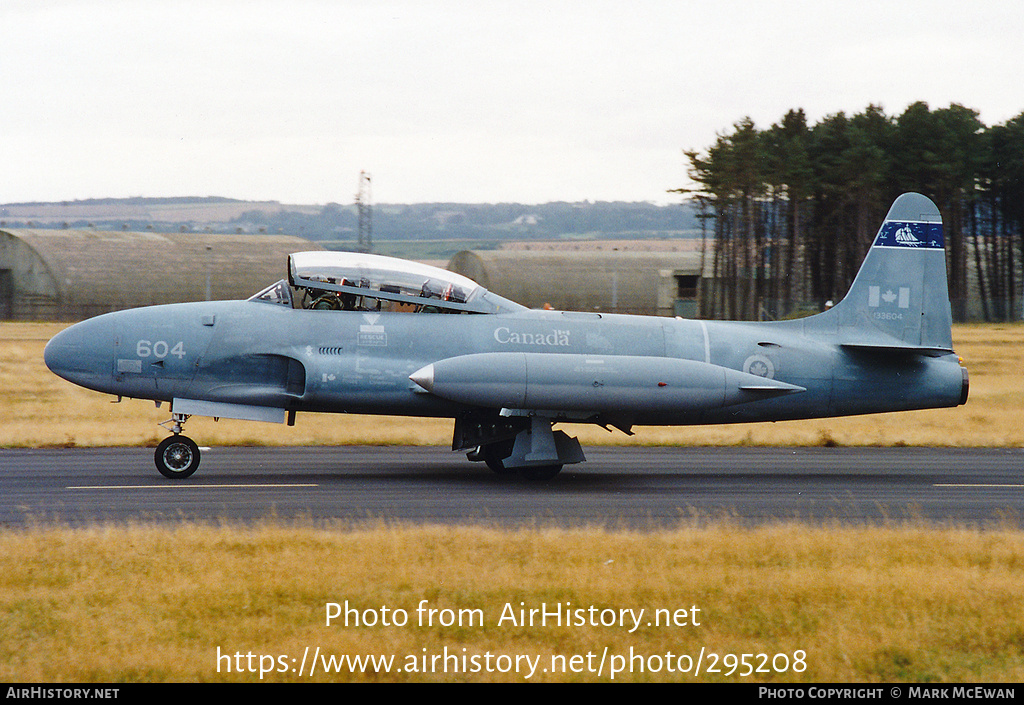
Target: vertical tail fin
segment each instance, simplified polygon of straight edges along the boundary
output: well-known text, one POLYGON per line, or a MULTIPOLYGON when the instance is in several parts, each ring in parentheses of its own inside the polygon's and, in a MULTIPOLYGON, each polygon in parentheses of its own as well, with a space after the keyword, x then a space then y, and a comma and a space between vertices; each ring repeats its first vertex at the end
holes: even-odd
POLYGON ((856 347, 889 348, 918 348, 952 351, 951 316, 948 294, 942 221, 938 209, 930 199, 917 193, 906 193, 897 198, 891 207, 846 297, 822 317, 828 319, 829 328, 834 324, 841 344, 856 347))

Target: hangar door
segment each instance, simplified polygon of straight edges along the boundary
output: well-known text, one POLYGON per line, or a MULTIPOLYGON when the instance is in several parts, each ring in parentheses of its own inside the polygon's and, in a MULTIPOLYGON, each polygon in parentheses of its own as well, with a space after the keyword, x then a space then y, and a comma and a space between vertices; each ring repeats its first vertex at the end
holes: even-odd
POLYGON ((13 318, 13 281, 12 270, 8 269, 0 269, 0 319, 7 320, 13 318))

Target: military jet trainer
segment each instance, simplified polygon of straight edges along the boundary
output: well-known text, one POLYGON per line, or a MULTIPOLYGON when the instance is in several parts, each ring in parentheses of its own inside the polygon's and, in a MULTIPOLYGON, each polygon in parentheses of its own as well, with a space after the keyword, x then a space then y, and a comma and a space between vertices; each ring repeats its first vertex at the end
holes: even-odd
POLYGON ((593 423, 631 434, 635 425, 695 425, 815 418, 961 405, 968 399, 968 374, 953 350, 941 217, 935 205, 923 195, 908 193, 895 200, 846 297, 830 310, 801 320, 754 323, 532 310, 501 297, 452 272, 397 259, 358 253, 300 252, 288 257, 288 276, 246 300, 173 304, 108 313, 74 325, 50 339, 43 356, 55 374, 83 387, 117 396, 171 403, 171 433, 155 451, 155 467, 169 479, 189 478, 200 465, 200 447, 181 432, 190 415, 294 424, 297 412, 378 414, 454 418, 453 449, 499 473, 515 473, 527 479, 551 479, 566 465, 585 461, 579 442, 554 426, 561 423, 593 423))

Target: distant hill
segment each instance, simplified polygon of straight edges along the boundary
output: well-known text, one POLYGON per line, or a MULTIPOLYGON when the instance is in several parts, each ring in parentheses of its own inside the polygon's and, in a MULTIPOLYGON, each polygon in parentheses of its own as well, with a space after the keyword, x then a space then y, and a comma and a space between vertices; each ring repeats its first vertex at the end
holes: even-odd
MULTIPOLYGON (((234 203, 245 203, 245 201, 223 197, 175 197, 159 198, 131 197, 129 198, 113 198, 85 199, 59 202, 60 206, 67 207, 92 206, 112 206, 117 207, 127 205, 139 205, 148 206, 166 204, 180 205, 185 204, 234 203)), ((48 206, 58 205, 56 202, 28 202, 8 204, 12 206, 17 207, 48 206)))
MULTIPOLYGON (((699 224, 689 204, 662 206, 641 202, 554 202, 540 205, 435 203, 429 204, 374 204, 372 222, 374 241, 413 240, 460 240, 507 241, 541 239, 635 239, 691 237, 699 233, 699 224)), ((282 233, 319 241, 342 242, 355 239, 358 226, 355 205, 291 205, 274 201, 258 202, 216 197, 93 199, 51 203, 16 203, 0 205, 0 227, 71 228, 94 228, 100 230, 206 231, 221 232, 282 233)))
POLYGON ((180 197, 169 198, 88 199, 75 201, 19 203, 0 205, 0 221, 8 227, 23 227, 30 222, 34 227, 51 228, 55 227, 140 230, 179 231, 183 226, 187 229, 211 227, 215 230, 236 230, 231 226, 246 210, 270 214, 286 208, 301 213, 314 214, 320 211, 320 206, 285 206, 276 202, 255 202, 217 197, 180 197))

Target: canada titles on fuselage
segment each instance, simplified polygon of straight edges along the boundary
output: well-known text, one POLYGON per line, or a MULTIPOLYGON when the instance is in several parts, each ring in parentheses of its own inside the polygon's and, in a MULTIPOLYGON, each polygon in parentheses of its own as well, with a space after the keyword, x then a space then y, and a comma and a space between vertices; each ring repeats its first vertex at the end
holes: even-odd
POLYGON ((501 345, 522 345, 546 347, 570 347, 570 331, 554 329, 548 332, 516 332, 511 330, 505 325, 494 330, 494 339, 501 345))

